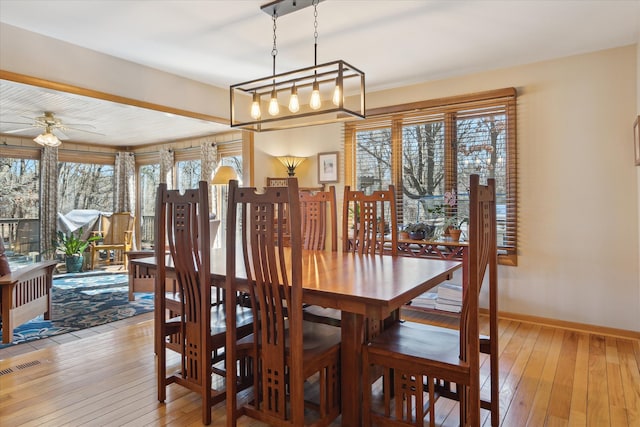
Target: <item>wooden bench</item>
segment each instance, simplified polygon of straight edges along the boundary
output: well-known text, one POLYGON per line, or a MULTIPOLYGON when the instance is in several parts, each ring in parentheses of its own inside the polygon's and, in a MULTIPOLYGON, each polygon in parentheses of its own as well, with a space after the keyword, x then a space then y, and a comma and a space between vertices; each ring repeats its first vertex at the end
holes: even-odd
POLYGON ((2 329, 2 342, 6 344, 12 341, 14 328, 42 314, 46 320, 50 320, 51 310, 51 294, 53 270, 58 263, 54 259, 33 264, 0 277, 2 329))

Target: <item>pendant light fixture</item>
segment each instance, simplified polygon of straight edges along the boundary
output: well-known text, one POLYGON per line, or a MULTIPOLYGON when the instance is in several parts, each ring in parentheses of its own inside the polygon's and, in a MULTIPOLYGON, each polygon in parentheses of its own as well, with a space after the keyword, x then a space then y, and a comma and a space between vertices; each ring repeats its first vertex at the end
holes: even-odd
POLYGON ((262 5, 261 9, 272 17, 273 22, 272 75, 270 76, 230 86, 230 104, 231 126, 256 131, 263 131, 283 129, 365 118, 365 77, 363 72, 342 60, 338 60, 318 65, 317 60, 318 34, 318 5, 321 0, 278 0, 262 5), (309 6, 314 6, 314 62, 313 66, 276 74, 275 66, 277 53, 276 36, 276 19, 309 6), (281 108, 279 98, 288 103, 288 108, 281 108), (265 107, 268 113, 261 113, 265 107))

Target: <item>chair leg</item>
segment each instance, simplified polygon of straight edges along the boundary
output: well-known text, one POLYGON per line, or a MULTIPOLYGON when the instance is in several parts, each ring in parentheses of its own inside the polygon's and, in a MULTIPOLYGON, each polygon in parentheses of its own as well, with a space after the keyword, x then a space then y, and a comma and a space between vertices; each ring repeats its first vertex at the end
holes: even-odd
POLYGON ((92 271, 94 268, 96 252, 95 247, 92 246, 91 249, 90 254, 91 252, 91 260, 90 265, 92 271))

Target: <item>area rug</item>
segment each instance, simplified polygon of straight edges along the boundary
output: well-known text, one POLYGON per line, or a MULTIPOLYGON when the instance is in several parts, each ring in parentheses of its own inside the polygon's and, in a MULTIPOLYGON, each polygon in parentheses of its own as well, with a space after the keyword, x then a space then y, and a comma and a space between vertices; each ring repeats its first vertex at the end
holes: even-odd
MULTIPOLYGON (((96 326, 127 318, 148 312, 153 311, 153 293, 142 293, 136 294, 136 301, 128 301, 128 276, 124 274, 80 274, 56 276, 53 281, 52 296, 52 315, 50 320, 45 320, 40 316, 14 329, 13 336, 13 342, 8 344, 0 344, 0 349, 10 346, 96 326)), ((0 322, 0 331, 2 326, 0 322)))

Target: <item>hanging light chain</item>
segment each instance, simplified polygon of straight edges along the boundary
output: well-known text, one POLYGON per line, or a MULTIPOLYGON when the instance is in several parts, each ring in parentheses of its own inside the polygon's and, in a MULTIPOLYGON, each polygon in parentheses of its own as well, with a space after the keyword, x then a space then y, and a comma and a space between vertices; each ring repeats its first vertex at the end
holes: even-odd
POLYGON ((312 5, 313 3, 314 9, 314 65, 317 66, 317 53, 318 33, 318 21, 317 19, 318 15, 317 10, 318 0, 313 0, 312 5))
POLYGON ((277 39, 276 35, 277 25, 276 23, 277 19, 277 13, 274 9, 273 17, 272 15, 273 25, 273 45, 271 53, 273 60, 273 74, 275 77, 276 57, 278 52, 277 47, 277 39))

